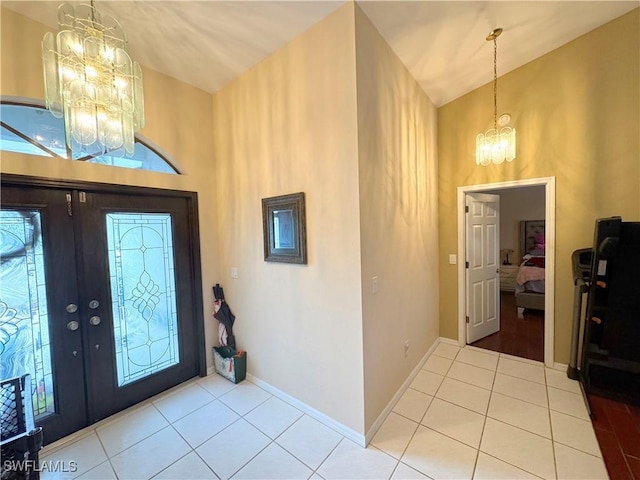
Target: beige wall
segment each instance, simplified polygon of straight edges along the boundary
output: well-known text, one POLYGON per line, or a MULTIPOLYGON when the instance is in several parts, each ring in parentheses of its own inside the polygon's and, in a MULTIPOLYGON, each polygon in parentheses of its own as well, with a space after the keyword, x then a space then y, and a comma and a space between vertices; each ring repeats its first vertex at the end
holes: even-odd
POLYGON ((363 401, 362 319, 357 146, 355 83, 354 4, 346 4, 215 94, 213 106, 214 145, 217 169, 214 187, 217 195, 215 204, 220 248, 221 279, 229 302, 237 317, 235 331, 239 347, 248 351, 248 368, 253 375, 362 434, 364 424, 363 401), (298 265, 264 262, 261 199, 301 191, 306 195, 308 265, 298 265), (230 267, 238 267, 238 279, 230 279, 230 267))
MULTIPOLYGON (((65 179, 163 188, 198 192, 198 197, 205 316, 209 315, 212 300, 211 285, 218 281, 217 237, 215 228, 216 218, 212 206, 215 202, 215 193, 212 187, 214 166, 212 141, 211 96, 207 93, 151 70, 143 69, 147 124, 141 134, 173 157, 184 169, 185 175, 173 175, 104 166, 87 163, 2 152, 0 170, 2 174, 17 174, 59 179, 65 179)), ((0 94, 44 101, 44 92, 42 74, 40 42, 48 28, 2 7, 1 12, 1 49, 0 94)), ((216 337, 213 322, 204 318, 208 353, 216 337)), ((211 355, 207 355, 207 364, 212 365, 211 355)))
MULTIPOLYGON (((555 362, 567 363, 569 358, 573 287, 570 260, 571 253, 576 249, 591 245, 595 218, 621 214, 625 220, 640 220, 640 8, 629 13, 500 78, 498 86, 499 111, 510 112, 518 136, 517 157, 514 162, 498 166, 480 167, 475 165, 474 154, 475 134, 488 128, 492 117, 492 85, 487 85, 440 108, 438 112, 439 190, 440 287, 440 336, 457 339, 457 284, 456 267, 447 265, 446 255, 457 249, 456 187, 461 186, 551 176, 556 176, 556 253, 555 362)), ((501 48, 506 53, 509 44, 506 33, 501 48)))
POLYGON ((364 350, 365 425, 367 432, 438 336, 438 278, 436 136, 436 109, 360 8, 356 6, 356 38, 360 211, 360 229, 364 350), (375 275, 378 280, 378 293, 372 294, 372 279, 375 275), (409 341, 408 358, 404 354, 405 341, 409 341))

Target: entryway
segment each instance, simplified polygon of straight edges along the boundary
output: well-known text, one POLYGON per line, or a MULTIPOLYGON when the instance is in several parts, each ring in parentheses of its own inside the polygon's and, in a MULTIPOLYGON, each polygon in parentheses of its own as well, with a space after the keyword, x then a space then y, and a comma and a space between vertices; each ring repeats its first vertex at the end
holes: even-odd
POLYGON ((36 424, 44 427, 45 443, 49 443, 193 377, 205 372, 203 325, 196 196, 191 193, 94 184, 35 182, 20 178, 2 178, 0 232, 2 238, 0 252, 1 378, 9 378, 27 373, 31 374, 36 424))
MULTIPOLYGON (((514 265, 504 266, 504 252, 500 252, 496 238, 499 234, 501 202, 498 193, 514 189, 539 186, 544 189, 544 236, 545 252, 542 261, 546 263, 545 294, 537 296, 539 305, 531 303, 531 296, 525 295, 518 299, 518 303, 524 302, 527 307, 540 309, 544 316, 544 361, 547 366, 553 366, 554 304, 555 225, 555 177, 458 187, 458 259, 458 283, 459 345, 471 344, 500 330, 500 311, 502 305, 513 303, 514 298, 509 298, 503 277, 507 270, 515 272, 519 263, 518 253, 511 252, 514 265)), ((525 315, 529 316, 530 311, 525 309, 525 315)), ((518 310, 522 318, 522 307, 518 310)))

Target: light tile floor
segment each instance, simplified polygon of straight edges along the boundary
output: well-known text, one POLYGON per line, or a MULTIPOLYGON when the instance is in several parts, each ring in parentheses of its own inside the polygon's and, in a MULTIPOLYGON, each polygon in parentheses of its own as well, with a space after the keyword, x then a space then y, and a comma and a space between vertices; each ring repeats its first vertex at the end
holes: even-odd
POLYGON ((596 438, 577 384, 558 371, 547 369, 539 363, 472 347, 459 348, 449 344, 440 344, 380 428, 368 448, 364 449, 321 423, 248 381, 236 386, 216 375, 192 381, 102 422, 72 442, 45 450, 41 459, 77 463, 75 473, 43 472, 43 478, 123 479, 423 479, 503 479, 528 478, 593 479, 608 478, 596 438))

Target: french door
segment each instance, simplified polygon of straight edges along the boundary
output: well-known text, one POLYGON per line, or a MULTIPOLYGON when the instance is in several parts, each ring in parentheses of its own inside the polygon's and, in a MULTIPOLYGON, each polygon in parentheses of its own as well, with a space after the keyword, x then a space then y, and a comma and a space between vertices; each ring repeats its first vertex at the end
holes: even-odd
POLYGON ((205 370, 198 245, 194 195, 132 188, 125 194, 106 191, 94 185, 82 185, 83 189, 3 184, 1 194, 0 234, 0 378, 9 378, 27 373, 31 374, 33 389, 32 396, 37 425, 43 426, 46 444, 197 375, 205 370))

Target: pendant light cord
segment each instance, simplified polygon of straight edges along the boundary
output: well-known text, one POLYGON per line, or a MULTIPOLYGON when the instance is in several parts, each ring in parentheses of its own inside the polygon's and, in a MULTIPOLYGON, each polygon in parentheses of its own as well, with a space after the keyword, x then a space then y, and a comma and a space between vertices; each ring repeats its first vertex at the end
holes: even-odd
POLYGON ((497 40, 495 35, 493 39, 494 47, 494 129, 497 134, 497 40))

